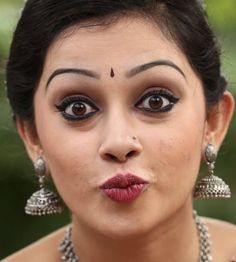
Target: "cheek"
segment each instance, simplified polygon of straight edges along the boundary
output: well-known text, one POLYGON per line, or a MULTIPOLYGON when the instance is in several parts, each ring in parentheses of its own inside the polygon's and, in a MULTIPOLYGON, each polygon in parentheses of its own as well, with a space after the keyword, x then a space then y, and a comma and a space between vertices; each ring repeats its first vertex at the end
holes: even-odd
POLYGON ((61 179, 65 179, 67 173, 72 173, 76 176, 78 174, 78 170, 82 169, 93 161, 94 153, 94 146, 97 142, 94 137, 93 133, 84 131, 85 132, 80 132, 73 123, 69 124, 70 123, 65 122, 59 112, 57 113, 48 106, 46 99, 42 99, 43 94, 41 90, 36 96, 35 102, 36 122, 37 130, 40 142, 51 172, 59 175, 61 179))
POLYGON ((37 120, 38 131, 40 139, 49 170, 57 189, 65 202, 70 203, 72 199, 82 199, 86 198, 86 193, 91 183, 94 176, 94 170, 91 170, 93 165, 90 163, 93 163, 96 156, 96 152, 95 148, 97 143, 96 137, 93 132, 84 132, 80 133, 76 128, 72 128, 67 125, 62 124, 62 121, 55 120, 55 116, 50 119, 50 114, 40 114, 37 120))
POLYGON ((69 139, 64 143, 60 143, 59 147, 54 145, 54 148, 48 148, 49 143, 45 149, 45 153, 48 163, 51 175, 59 193, 62 197, 68 207, 72 208, 73 205, 77 206, 76 202, 86 202, 92 189, 93 181, 96 174, 92 164, 95 156, 93 151, 94 147, 90 147, 86 140, 82 143, 76 139, 69 139))
POLYGON ((199 169, 200 164, 204 130, 204 112, 198 114, 193 111, 183 114, 179 114, 179 117, 155 128, 152 132, 148 133, 150 137, 146 139, 149 143, 149 162, 152 169, 157 176, 157 181, 156 185, 159 192, 165 194, 168 192, 168 195, 185 193, 186 195, 191 191, 196 179, 199 169), (176 187, 183 189, 178 191, 176 187))

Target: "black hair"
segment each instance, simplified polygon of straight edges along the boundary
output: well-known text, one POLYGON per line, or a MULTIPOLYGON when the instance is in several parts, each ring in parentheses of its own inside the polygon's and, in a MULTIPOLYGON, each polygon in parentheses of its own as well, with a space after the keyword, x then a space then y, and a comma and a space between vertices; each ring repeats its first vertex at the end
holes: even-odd
POLYGON ((68 0, 28 0, 24 8, 13 37, 6 73, 7 87, 7 93, 14 115, 22 119, 30 121, 34 121, 34 113, 33 98, 42 73, 43 68, 47 51, 49 47, 58 35, 70 27, 95 21, 100 25, 107 25, 116 19, 131 14, 135 14, 150 19, 164 32, 165 36, 169 38, 176 43, 186 56, 191 66, 202 82, 207 108, 218 103, 227 86, 225 79, 221 75, 220 54, 220 50, 214 35, 207 21, 207 16, 202 5, 199 0, 68 0))

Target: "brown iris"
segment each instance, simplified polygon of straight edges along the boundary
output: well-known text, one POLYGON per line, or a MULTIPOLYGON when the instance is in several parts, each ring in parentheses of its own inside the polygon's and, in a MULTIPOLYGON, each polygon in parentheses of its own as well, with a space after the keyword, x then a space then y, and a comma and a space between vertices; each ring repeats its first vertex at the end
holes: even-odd
POLYGON ((86 112, 86 106, 84 104, 80 103, 75 103, 74 105, 73 103, 72 109, 71 109, 73 113, 73 114, 78 115, 84 115, 86 112))
POLYGON ((152 109, 158 109, 162 107, 163 105, 163 101, 161 97, 159 96, 152 96, 149 100, 149 104, 152 109))

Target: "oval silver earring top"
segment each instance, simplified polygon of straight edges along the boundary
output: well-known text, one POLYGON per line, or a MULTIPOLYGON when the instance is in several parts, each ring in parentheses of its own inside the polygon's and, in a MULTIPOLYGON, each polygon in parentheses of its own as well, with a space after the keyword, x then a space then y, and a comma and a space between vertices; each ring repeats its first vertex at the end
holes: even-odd
POLYGON ((38 176, 42 176, 46 174, 46 165, 44 160, 41 156, 37 158, 34 164, 34 169, 36 173, 38 176))
POLYGON ((215 162, 217 157, 217 153, 215 148, 212 144, 208 144, 205 149, 205 160, 210 163, 211 163, 215 162))

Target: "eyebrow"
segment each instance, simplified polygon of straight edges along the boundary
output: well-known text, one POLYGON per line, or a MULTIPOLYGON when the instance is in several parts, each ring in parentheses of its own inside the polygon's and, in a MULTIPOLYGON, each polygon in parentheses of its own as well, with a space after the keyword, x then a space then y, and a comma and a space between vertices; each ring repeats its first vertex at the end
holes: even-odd
MULTIPOLYGON (((138 74, 143 72, 156 66, 168 66, 173 68, 176 70, 186 79, 186 77, 184 73, 176 64, 169 60, 158 60, 140 65, 135 67, 130 70, 125 74, 127 78, 130 78, 138 74)), ((63 74, 67 74, 69 73, 81 75, 92 78, 96 79, 100 79, 102 77, 96 72, 91 70, 79 68, 59 68, 61 69, 56 69, 50 76, 46 84, 46 89, 47 89, 51 81, 57 76, 63 74)))
POLYGON ((138 74, 143 72, 156 66, 168 66, 174 68, 176 70, 186 79, 186 75, 184 73, 176 64, 169 60, 158 60, 154 61, 140 65, 136 67, 135 67, 127 72, 126 75, 127 78, 130 78, 138 74))
POLYGON ((70 73, 75 74, 86 76, 91 78, 100 79, 100 75, 96 72, 89 70, 85 69, 73 68, 62 68, 54 71, 50 76, 46 84, 46 90, 52 80, 57 76, 62 74, 66 74, 70 73))

